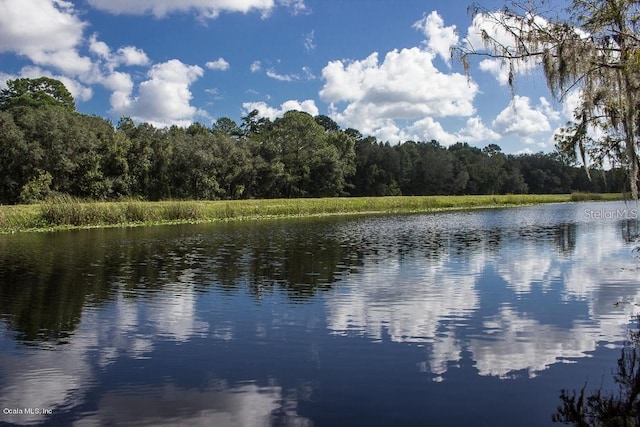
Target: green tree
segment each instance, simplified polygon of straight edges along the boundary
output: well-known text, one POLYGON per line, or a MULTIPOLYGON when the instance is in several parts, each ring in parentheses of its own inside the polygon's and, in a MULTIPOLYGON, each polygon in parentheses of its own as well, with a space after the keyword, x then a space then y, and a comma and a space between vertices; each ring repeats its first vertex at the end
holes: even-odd
POLYGON ((131 185, 130 166, 127 158, 128 154, 132 147, 132 143, 124 131, 118 130, 113 133, 110 137, 105 138, 100 159, 101 168, 103 172, 105 181, 105 190, 108 198, 114 198, 131 195, 131 185))
POLYGON ((247 194, 253 196, 260 198, 268 198, 281 197, 285 196, 286 183, 285 166, 282 160, 281 151, 275 141, 271 138, 265 138, 262 136, 258 139, 247 140, 252 157, 255 179, 247 189, 247 194))
POLYGON ((227 117, 221 117, 214 123, 212 129, 214 133, 220 133, 229 136, 233 138, 237 138, 242 137, 243 133, 242 129, 238 126, 236 122, 231 119, 227 117))
POLYGON ((18 106, 38 108, 36 107, 56 105, 62 106, 72 111, 76 109, 74 98, 61 81, 46 77, 34 78, 36 79, 25 78, 21 78, 13 80, 7 80, 7 88, 0 91, 0 110, 7 110, 18 106))
POLYGON ((193 136, 200 135, 205 136, 209 136, 211 132, 208 128, 200 123, 196 122, 190 125, 186 128, 186 132, 190 135, 193 136))
POLYGON ((223 159, 217 158, 213 152, 211 135, 199 133, 191 136, 185 128, 172 127, 167 136, 167 141, 171 146, 170 155, 165 149, 162 156, 167 163, 167 168, 160 173, 165 174, 171 196, 183 199, 218 199, 224 194, 216 177, 217 172, 223 159))
POLYGON ((487 50, 479 51, 471 43, 463 43, 454 50, 468 70, 470 56, 485 55, 502 59, 509 69, 509 81, 513 86, 515 74, 524 61, 536 61, 541 64, 549 88, 556 99, 562 101, 571 90, 579 90, 580 102, 574 112, 574 120, 557 137, 559 149, 575 157, 579 152, 585 167, 588 159, 600 165, 607 158, 628 168, 633 197, 638 198, 638 180, 640 176, 640 165, 638 160, 640 116, 640 3, 636 0, 571 0, 564 14, 547 8, 548 2, 544 0, 521 2, 513 1, 499 11, 493 12, 478 6, 471 8, 474 15, 490 23, 480 32, 487 50), (512 39, 509 43, 500 35, 490 33, 486 28, 493 28, 512 39), (595 128, 603 132, 590 132, 595 128))
POLYGON ((242 117, 242 123, 241 128, 243 136, 248 137, 253 137, 271 129, 272 127, 272 122, 268 118, 262 117, 257 109, 255 109, 250 112, 244 117, 242 117))
POLYGON ((359 196, 376 196, 399 195, 401 192, 398 182, 400 177, 400 158, 397 151, 388 144, 378 143, 374 137, 369 137, 363 138, 359 131, 349 128, 344 132, 350 136, 356 138, 355 149, 355 172, 351 180, 353 188, 352 195, 359 196))
POLYGON ((133 121, 128 118, 122 118, 117 127, 117 134, 123 134, 130 142, 130 146, 126 153, 126 160, 129 170, 129 189, 131 195, 146 198, 150 198, 151 188, 151 176, 154 157, 154 151, 152 145, 152 140, 156 131, 152 126, 145 124, 136 127, 133 121))
POLYGON ((482 149, 483 156, 481 161, 482 175, 482 192, 488 194, 499 194, 505 192, 504 188, 506 184, 506 180, 507 172, 505 166, 506 162, 506 158, 501 149, 497 144, 490 144, 482 149))
POLYGON ((51 191, 52 175, 47 172, 40 172, 37 176, 32 179, 23 186, 19 199, 21 203, 34 203, 43 201, 50 195, 51 191))
POLYGON ((165 129, 157 129, 147 123, 146 125, 151 128, 150 140, 150 144, 153 155, 152 159, 151 168, 149 172, 149 191, 148 196, 150 199, 157 200, 169 199, 175 196, 172 193, 171 176, 172 160, 174 148, 174 142, 170 136, 169 130, 165 129))
POLYGON ((0 203, 5 204, 18 203, 23 186, 38 175, 37 169, 41 164, 45 154, 40 144, 25 135, 23 129, 16 123, 12 114, 0 111, 0 203))
MULTIPOLYGON (((353 186, 352 195, 361 196, 389 196, 402 194, 399 184, 401 177, 401 159, 398 150, 393 146, 388 143, 378 143, 374 137, 361 138, 356 140, 355 149, 355 165, 356 169, 351 181, 353 186)), ((347 129, 345 133, 353 137, 361 136, 359 131, 352 129, 347 129)))
POLYGON ((502 193, 509 194, 525 194, 529 192, 529 188, 519 168, 508 161, 507 157, 506 169, 506 173, 504 177, 502 189, 502 193))
MULTIPOLYGON (((337 155, 332 165, 335 170, 335 178, 333 184, 333 195, 346 195, 353 188, 349 181, 356 171, 355 157, 356 159, 355 149, 356 139, 341 130, 335 130, 328 131, 325 136, 328 145, 334 147, 337 155)), ((330 152, 329 156, 334 156, 330 152)))
POLYGON ((136 131, 136 127, 135 122, 131 118, 127 116, 122 116, 118 122, 116 128, 117 130, 123 132, 126 136, 130 138, 134 136, 136 131))
POLYGON ((470 146, 468 143, 457 143, 450 146, 448 149, 456 159, 457 167, 453 174, 459 178, 457 182, 459 187, 464 181, 464 187, 459 192, 470 194, 482 194, 486 192, 485 184, 487 180, 486 177, 487 167, 483 163, 485 156, 479 148, 470 146))
POLYGON ((511 157, 508 161, 508 167, 512 170, 516 169, 521 172, 529 192, 536 194, 563 193, 568 193, 573 190, 594 191, 594 189, 577 188, 573 186, 576 174, 580 173, 585 174, 585 172, 577 168, 566 165, 553 153, 537 153, 533 154, 525 154, 511 157))
POLYGON ((451 194, 453 178, 453 156, 448 152, 436 141, 420 142, 408 141, 395 147, 399 157, 400 166, 398 179, 402 193, 406 195, 422 195, 451 194))
POLYGON ((58 105, 50 105, 37 108, 23 107, 15 107, 11 110, 15 122, 21 129, 25 140, 37 148, 36 152, 40 154, 37 158, 33 157, 27 164, 30 169, 30 175, 27 180, 31 180, 42 172, 49 172, 52 178, 51 185, 52 191, 90 198, 103 199, 107 194, 100 161, 104 152, 105 141, 112 137, 114 130, 109 122, 99 117, 80 114, 58 105))
MULTIPOLYGON (((325 134, 325 129, 315 121, 313 117, 307 113, 299 111, 288 111, 280 118, 274 121, 273 127, 268 133, 268 139, 272 141, 279 150, 285 173, 284 177, 285 183, 284 196, 291 197, 316 196, 317 185, 314 181, 312 168, 338 167, 336 163, 337 149, 328 149, 325 134)), ((324 183, 324 186, 334 184, 324 183)), ((321 174, 327 176, 326 171, 321 174)))
POLYGON ((332 119, 329 117, 325 115, 318 115, 314 117, 315 121, 324 128, 326 132, 335 131, 339 131, 340 129, 339 125, 332 119))
POLYGON ((212 153, 217 160, 216 164, 217 168, 215 174, 221 190, 220 197, 227 199, 237 199, 247 197, 251 195, 250 191, 255 181, 255 172, 248 144, 243 140, 238 140, 228 135, 220 134, 214 134, 211 140, 211 147, 212 153))

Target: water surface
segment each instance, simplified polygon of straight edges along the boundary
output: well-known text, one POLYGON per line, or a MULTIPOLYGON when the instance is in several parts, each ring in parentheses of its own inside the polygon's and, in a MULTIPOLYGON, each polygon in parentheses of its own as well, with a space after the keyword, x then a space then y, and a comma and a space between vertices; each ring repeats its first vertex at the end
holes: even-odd
POLYGON ((239 223, 91 230, 0 236, 0 408, 0 421, 8 424, 286 426, 387 425, 548 425, 559 402, 560 389, 580 388, 586 383, 607 387, 633 316, 640 312, 639 264, 633 253, 639 231, 636 206, 622 203, 588 203, 417 215, 283 220, 239 223))

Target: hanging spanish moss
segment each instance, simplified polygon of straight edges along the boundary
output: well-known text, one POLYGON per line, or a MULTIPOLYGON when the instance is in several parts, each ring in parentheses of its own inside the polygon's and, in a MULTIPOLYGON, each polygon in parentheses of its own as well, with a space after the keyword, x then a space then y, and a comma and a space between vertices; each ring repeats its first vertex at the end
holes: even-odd
POLYGON ((556 135, 558 149, 573 157, 579 154, 586 169, 588 162, 624 167, 628 172, 630 189, 634 198, 638 199, 638 182, 640 170, 638 159, 640 120, 640 39, 638 29, 640 18, 640 2, 632 0, 573 0, 565 11, 554 8, 548 0, 521 2, 514 1, 497 13, 476 5, 470 9, 484 44, 482 48, 473 45, 467 40, 453 50, 468 72, 470 66, 469 57, 479 55, 501 60, 509 71, 508 83, 513 88, 518 70, 540 64, 548 86, 556 101, 565 102, 570 94, 577 94, 579 98, 574 110, 574 120, 556 135))

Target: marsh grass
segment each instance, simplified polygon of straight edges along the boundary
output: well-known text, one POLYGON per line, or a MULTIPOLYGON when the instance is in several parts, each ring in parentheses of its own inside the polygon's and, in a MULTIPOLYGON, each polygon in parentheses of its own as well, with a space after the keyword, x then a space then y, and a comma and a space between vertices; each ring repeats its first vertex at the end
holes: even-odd
POLYGON ((100 225, 117 224, 125 221, 125 217, 120 209, 113 209, 108 207, 109 203, 87 203, 70 196, 63 195, 61 196, 56 196, 48 200, 40 206, 40 216, 43 222, 50 226, 74 226, 79 227, 83 226, 100 225))
POLYGON ((621 194, 603 194, 575 193, 571 195, 492 195, 470 196, 411 196, 344 198, 242 200, 236 201, 178 201, 146 202, 134 199, 115 202, 89 202, 67 196, 57 196, 39 205, 0 206, 0 232, 5 233, 18 231, 115 226, 122 226, 219 221, 245 219, 260 219, 282 217, 358 214, 413 213, 460 209, 488 208, 590 200, 622 200, 621 194))
POLYGON ((161 220, 176 221, 203 221, 208 219, 203 208, 198 202, 188 201, 182 202, 167 202, 163 203, 163 209, 161 213, 161 220))
POLYGON ((145 207, 145 203, 141 201, 128 201, 120 203, 124 203, 124 212, 127 222, 132 222, 134 223, 148 221, 150 216, 150 210, 145 207))
POLYGON ((14 232, 17 231, 37 229, 46 226, 42 222, 34 207, 31 205, 17 205, 13 206, 0 206, 0 233, 14 232))
POLYGON ((604 200, 605 195, 601 194, 591 193, 578 192, 575 192, 571 193, 571 201, 587 201, 591 200, 595 201, 600 200, 604 200))

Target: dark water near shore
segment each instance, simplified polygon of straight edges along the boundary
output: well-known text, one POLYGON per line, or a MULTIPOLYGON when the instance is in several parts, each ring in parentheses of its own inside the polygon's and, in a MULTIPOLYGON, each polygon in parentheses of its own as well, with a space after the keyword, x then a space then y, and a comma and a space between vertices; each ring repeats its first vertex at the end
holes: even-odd
POLYGON ((551 205, 511 209, 420 215, 280 220, 239 223, 73 231, 0 236, 0 409, 0 423, 64 425, 339 426, 440 425, 547 426, 559 403, 559 390, 581 388, 587 380, 595 387, 612 385, 611 377, 633 317, 640 311, 640 261, 633 256, 639 230, 637 205, 617 202, 551 205))

